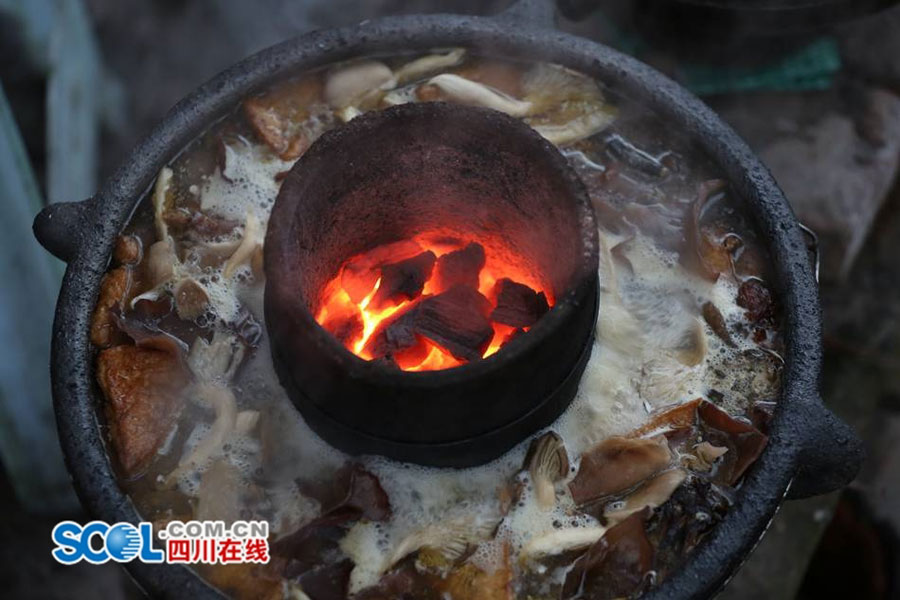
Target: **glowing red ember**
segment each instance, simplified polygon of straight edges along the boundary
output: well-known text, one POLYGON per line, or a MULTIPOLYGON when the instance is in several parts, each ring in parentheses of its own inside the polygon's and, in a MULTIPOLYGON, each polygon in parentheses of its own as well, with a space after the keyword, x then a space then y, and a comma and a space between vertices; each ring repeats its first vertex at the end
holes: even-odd
POLYGON ((356 355, 367 360, 386 360, 407 371, 437 370, 454 367, 492 355, 504 344, 527 331, 552 305, 552 298, 535 277, 509 262, 509 256, 487 251, 481 244, 433 234, 382 245, 347 260, 338 273, 324 288, 316 321, 356 355))

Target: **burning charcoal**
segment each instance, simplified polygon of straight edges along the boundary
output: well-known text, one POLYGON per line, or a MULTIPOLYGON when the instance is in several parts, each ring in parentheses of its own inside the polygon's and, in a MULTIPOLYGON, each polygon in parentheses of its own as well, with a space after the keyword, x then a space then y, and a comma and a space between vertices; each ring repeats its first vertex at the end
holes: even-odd
POLYGON ((748 279, 742 283, 738 291, 737 305, 747 310, 746 315, 749 320, 754 323, 769 321, 774 317, 774 307, 772 297, 768 288, 764 283, 757 279, 748 279))
POLYGON ((341 275, 341 286, 348 294, 353 302, 358 304, 372 291, 379 277, 379 267, 392 262, 397 262, 417 255, 422 252, 422 248, 414 242, 409 240, 402 240, 397 242, 381 245, 351 259, 344 265, 341 275))
POLYGON ((422 343, 415 331, 416 316, 419 305, 414 305, 400 311, 384 322, 374 331, 366 346, 366 350, 372 355, 373 359, 386 358, 391 358, 422 343))
POLYGON ((389 306, 395 306, 407 300, 413 300, 421 294, 426 281, 430 278, 436 259, 435 253, 428 251, 411 258, 394 263, 385 265, 381 268, 381 282, 377 291, 371 302, 371 306, 377 310, 389 306))
POLYGON ((497 300, 497 304, 490 317, 493 321, 515 327, 530 327, 549 310, 549 306, 545 294, 541 292, 536 292, 528 286, 512 281, 506 277, 497 281, 494 290, 497 300))
POLYGON ((364 326, 361 315, 356 311, 330 317, 321 325, 345 346, 349 346, 363 334, 364 326))
POLYGON ((491 304, 485 297, 475 290, 466 286, 458 285, 443 293, 426 298, 420 302, 415 319, 415 331, 433 341, 459 360, 475 360, 482 357, 495 333, 488 319, 491 304))
POLYGON ((434 275, 437 292, 445 291, 458 284, 465 285, 477 290, 479 283, 479 274, 485 263, 485 255, 483 247, 477 243, 469 243, 465 248, 448 253, 440 257, 437 261, 434 275))
POLYGON ((506 335, 503 342, 502 342, 501 346, 504 346, 514 340, 525 334, 527 332, 521 328, 516 328, 506 335))

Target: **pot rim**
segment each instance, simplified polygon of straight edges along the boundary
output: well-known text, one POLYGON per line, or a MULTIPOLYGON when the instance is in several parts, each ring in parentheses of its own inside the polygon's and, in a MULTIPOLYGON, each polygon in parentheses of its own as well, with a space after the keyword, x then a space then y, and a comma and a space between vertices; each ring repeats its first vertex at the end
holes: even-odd
MULTIPOLYGON (((391 17, 336 29, 313 32, 265 49, 225 70, 175 105, 86 205, 81 218, 86 242, 72 255, 61 287, 54 324, 51 363, 53 394, 61 445, 78 497, 94 518, 137 523, 140 518, 131 500, 120 488, 106 448, 106 438, 97 412, 103 400, 94 381, 94 351, 89 340, 90 319, 115 240, 162 167, 178 155, 191 140, 229 112, 246 96, 287 75, 358 56, 461 45, 491 56, 553 61, 593 76, 627 100, 638 101, 691 136, 728 179, 733 189, 744 199, 765 241, 775 267, 775 281, 784 316, 786 349, 781 397, 773 418, 769 444, 743 480, 734 505, 721 523, 708 534, 679 570, 644 597, 649 599, 710 596, 722 587, 759 540, 788 489, 808 436, 801 420, 821 409, 816 391, 821 367, 821 326, 817 288, 796 218, 775 181, 745 143, 700 100, 647 65, 596 42, 517 21, 511 26, 511 16, 490 17, 431 15, 391 17)), ((154 565, 132 562, 126 567, 146 592, 156 595, 221 597, 219 593, 182 565, 154 565)))

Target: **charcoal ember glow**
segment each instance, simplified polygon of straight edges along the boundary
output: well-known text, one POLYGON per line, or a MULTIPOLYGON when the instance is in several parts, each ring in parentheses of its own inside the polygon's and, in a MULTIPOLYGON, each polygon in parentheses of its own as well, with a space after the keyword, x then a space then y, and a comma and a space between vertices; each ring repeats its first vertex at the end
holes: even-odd
POLYGON ((462 285, 456 285, 445 292, 425 299, 419 304, 415 321, 416 332, 430 339, 460 360, 475 360, 483 355, 494 335, 494 331, 488 318, 491 308, 490 302, 475 289, 462 285))
POLYGON ((479 275, 485 264, 485 254, 483 246, 473 241, 461 249, 450 252, 440 257, 437 262, 435 274, 435 286, 437 291, 447 290, 457 284, 466 285, 477 290, 479 283, 479 275))
POLYGON ((316 321, 359 357, 414 371, 445 369, 490 356, 503 345, 524 334, 551 307, 539 281, 516 264, 503 252, 490 253, 483 244, 434 231, 411 239, 382 244, 350 258, 341 266, 339 274, 326 285, 322 294, 316 321))
POLYGON ((422 292, 426 281, 430 278, 436 259, 435 253, 427 251, 412 257, 398 262, 385 265, 381 267, 381 273, 380 284, 371 302, 372 306, 377 309, 398 305, 405 301, 416 299, 422 292))
POLYGON ((508 278, 498 280, 495 287, 496 307, 490 316, 496 322, 519 328, 530 327, 550 309, 544 292, 537 292, 526 285, 513 281, 508 278))

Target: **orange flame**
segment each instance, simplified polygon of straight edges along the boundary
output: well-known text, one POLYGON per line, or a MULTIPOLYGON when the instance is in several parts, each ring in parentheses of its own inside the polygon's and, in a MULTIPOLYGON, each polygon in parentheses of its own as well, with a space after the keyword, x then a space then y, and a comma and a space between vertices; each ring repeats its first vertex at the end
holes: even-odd
MULTIPOLYGON (((393 315, 437 292, 435 278, 431 277, 426 281, 421 295, 413 300, 405 300, 396 305, 377 309, 370 305, 382 282, 380 275, 367 295, 360 302, 354 302, 342 285, 343 265, 337 275, 325 284, 316 321, 327 330, 339 337, 346 347, 358 356, 366 360, 373 360, 373 356, 367 344, 380 325, 393 315), (354 319, 361 323, 361 327, 357 325, 348 336, 341 339, 337 331, 341 324, 354 319)), ((502 278, 508 278, 528 286, 535 291, 544 291, 548 303, 552 308, 553 300, 548 286, 544 285, 532 274, 520 266, 512 263, 508 252, 493 252, 490 244, 485 244, 485 265, 480 272, 478 291, 495 305, 496 301, 492 296, 495 283, 502 278)), ((425 337, 418 346, 407 354, 403 353, 393 356, 397 366, 406 371, 442 370, 463 365, 465 361, 459 360, 448 351, 425 337)), ((412 240, 420 246, 422 252, 431 251, 438 257, 464 247, 466 242, 448 241, 448 237, 433 233, 417 236, 412 240)), ((517 329, 508 325, 491 322, 494 334, 482 358, 486 358, 496 353, 517 329)), ((349 263, 357 257, 352 257, 343 264, 349 263)))

